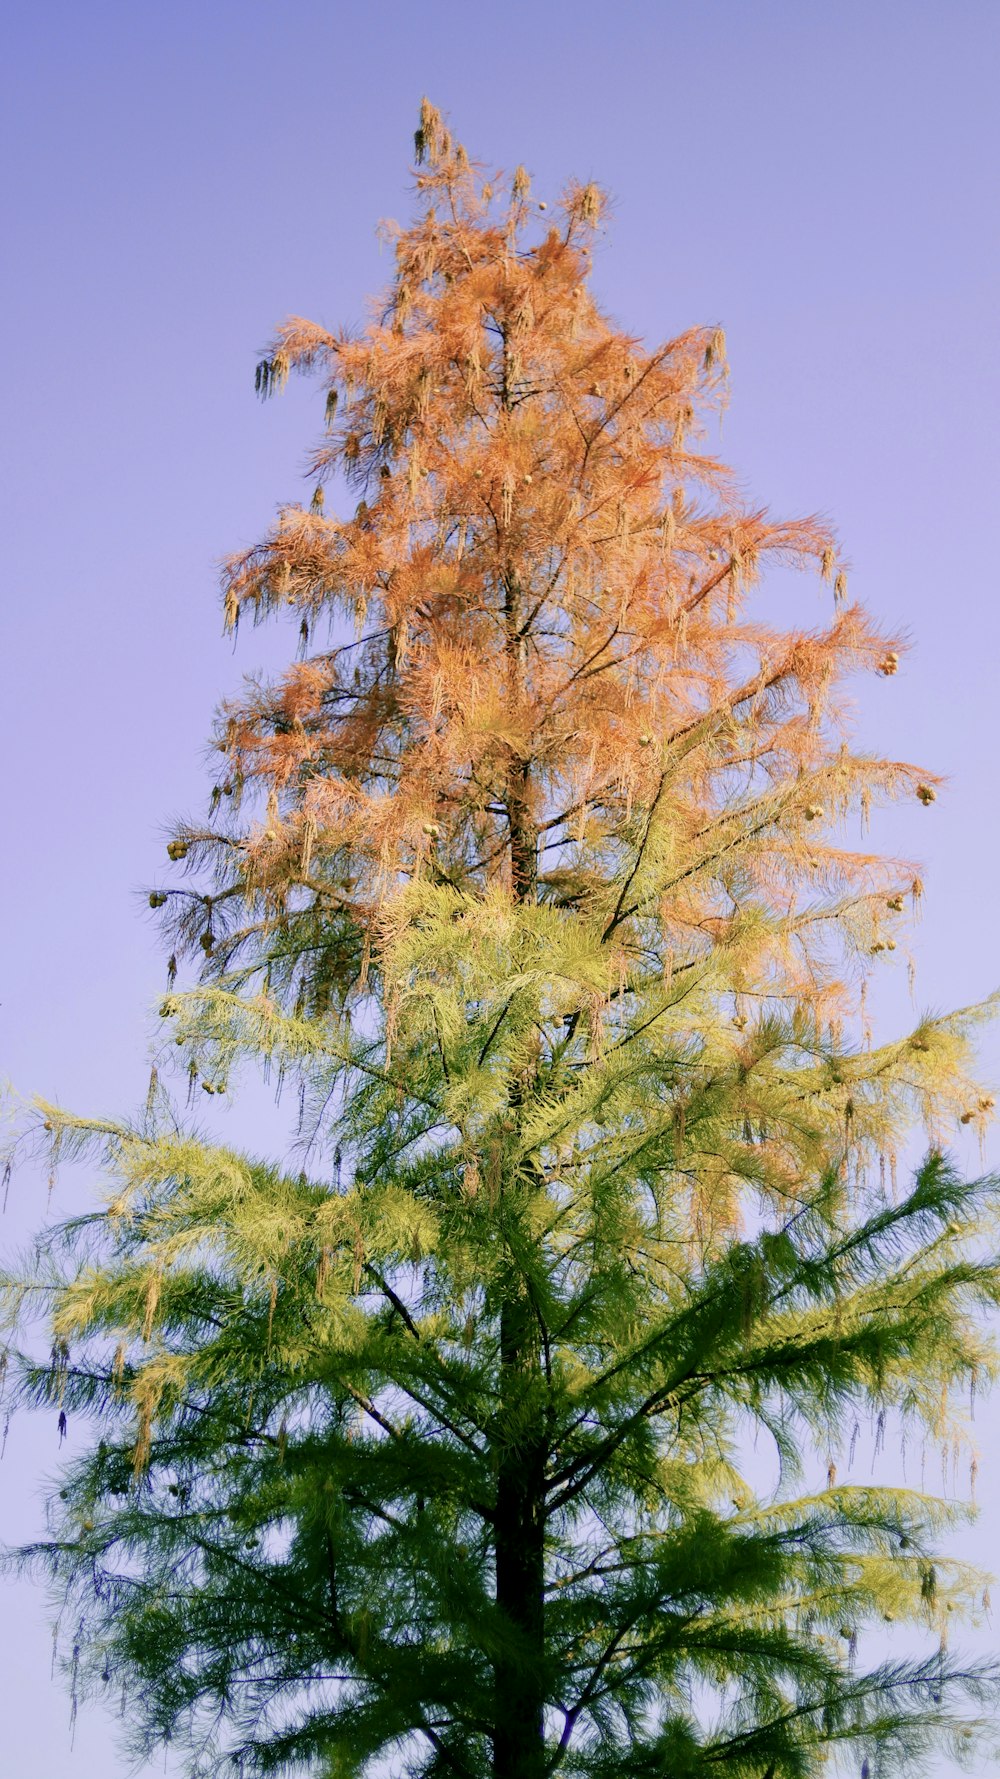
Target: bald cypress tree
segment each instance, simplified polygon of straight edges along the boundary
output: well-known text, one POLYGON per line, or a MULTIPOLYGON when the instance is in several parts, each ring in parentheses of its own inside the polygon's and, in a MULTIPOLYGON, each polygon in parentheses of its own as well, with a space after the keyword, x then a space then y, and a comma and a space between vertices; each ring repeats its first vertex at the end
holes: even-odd
POLYGON ((972 1747, 956 1713, 987 1677, 945 1650, 947 1614, 976 1606, 978 1579, 946 1556, 944 1501, 850 1477, 850 1430, 861 1417, 952 1440, 963 1394, 993 1375, 981 1310, 997 1300, 993 1182, 961 1180, 942 1151, 953 1122, 985 1124, 993 1106, 968 1073, 969 1014, 933 1019, 875 1049, 864 1029, 864 983, 892 955, 919 887, 914 867, 857 848, 851 818, 888 798, 934 802, 932 775, 855 751, 843 715, 846 676, 895 673, 902 646, 850 603, 834 537, 816 520, 780 522, 745 504, 703 437, 727 375, 721 331, 699 327, 652 349, 610 324, 587 282, 603 193, 573 184, 547 214, 523 171, 488 182, 425 103, 417 139, 417 220, 394 234, 395 278, 366 327, 350 335, 291 320, 257 368, 262 395, 304 371, 326 390, 327 431, 313 454, 314 495, 226 568, 226 622, 292 614, 300 658, 221 713, 211 818, 178 831, 168 850, 186 875, 155 892, 173 956, 195 955, 199 980, 164 1003, 165 1053, 183 1058, 194 1093, 233 1095, 241 1068, 257 1064, 297 1087, 299 1151, 290 1165, 230 1150, 176 1121, 159 1086, 136 1122, 92 1121, 44 1107, 45 1136, 98 1158, 110 1188, 94 1215, 47 1232, 31 1277, 9 1274, 11 1317, 45 1304, 53 1361, 19 1364, 22 1393, 94 1420, 93 1445, 64 1472, 49 1539, 31 1551, 68 1605, 74 1679, 124 1688, 136 1746, 186 1741, 194 1771, 362 1773, 390 1756, 403 1771, 539 1779, 552 1772, 801 1779, 837 1749, 906 1765, 936 1731, 972 1747), (760 615, 758 585, 775 562, 814 570, 833 607, 814 627, 780 632, 760 615), (911 1185, 894 1190, 894 1155, 918 1119, 931 1149, 911 1185), (923 1654, 885 1655, 885 1621, 910 1621, 926 1638, 923 1654))

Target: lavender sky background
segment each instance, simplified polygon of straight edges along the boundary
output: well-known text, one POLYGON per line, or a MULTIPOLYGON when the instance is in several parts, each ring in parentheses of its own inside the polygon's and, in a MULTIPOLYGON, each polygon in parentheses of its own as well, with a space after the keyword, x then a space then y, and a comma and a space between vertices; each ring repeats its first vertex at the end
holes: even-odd
MULTIPOLYGON (((2 737, 5 867, 0 878, 0 1075, 86 1112, 129 1110, 146 1091, 149 1036, 165 968, 139 891, 161 876, 169 818, 202 809, 212 777, 203 752, 214 704, 249 670, 291 654, 292 631, 222 640, 214 563, 261 533, 278 500, 301 498, 304 450, 321 423, 321 396, 301 385, 262 409, 253 396, 253 365, 274 324, 291 310, 331 324, 355 321, 390 270, 373 233, 380 215, 407 215, 411 135, 423 91, 444 109, 472 153, 500 165, 526 162, 539 196, 555 197, 565 176, 598 177, 615 194, 613 229, 595 264, 598 291, 619 322, 648 337, 721 321, 728 332, 733 378, 723 446, 750 491, 782 515, 820 510, 836 519, 852 569, 850 590, 916 643, 898 678, 858 684, 858 727, 868 746, 946 773, 951 781, 932 811, 910 803, 875 822, 873 840, 925 862, 927 910, 915 934, 918 1006, 942 1009, 976 1000, 998 985, 998 525, 1000 6, 996 0, 508 0, 504 6, 244 0, 11 0, 5 19, 2 148, 4 412, 0 450, 4 552, 2 737)), ((47 1603, 38 1589, 0 1583, 0 1761, 12 1779, 113 1779, 130 1771, 106 1712, 81 1706, 72 1754, 66 1689, 51 1680, 47 1603)), ((55 1415, 14 1422, 0 1474, 0 1542, 18 1542, 39 1526, 40 1478, 59 1464, 55 1415)), ((979 1411, 981 1519, 959 1544, 1000 1572, 1000 1436, 995 1405, 979 1411)), ((26 1174, 13 1185, 0 1248, 24 1241, 45 1213, 45 1188, 26 1174)), ((877 1036, 887 1037, 910 1017, 903 970, 876 993, 877 1036)), ((823 622, 828 597, 804 579, 780 594, 791 621, 823 622)), ((225 1116, 231 1139, 251 1143, 268 1121, 254 1098, 225 1116)), ((69 1180, 54 1196, 60 1214, 86 1197, 87 1181, 69 1180)), ((987 1034, 983 1066, 996 1083, 1000 1041, 987 1034)), ((955 1152, 973 1169, 979 1158, 963 1137, 955 1152)))

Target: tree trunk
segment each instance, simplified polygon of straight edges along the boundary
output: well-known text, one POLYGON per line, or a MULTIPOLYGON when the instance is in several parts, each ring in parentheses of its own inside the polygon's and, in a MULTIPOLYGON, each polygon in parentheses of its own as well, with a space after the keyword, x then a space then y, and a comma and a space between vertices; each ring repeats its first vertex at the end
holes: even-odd
POLYGON ((546 1447, 541 1427, 542 1405, 538 1388, 539 1360, 537 1336, 530 1304, 524 1292, 510 1297, 501 1311, 501 1406, 505 1438, 499 1455, 496 1512, 496 1604, 509 1623, 512 1647, 498 1655, 495 1671, 494 1779, 540 1779, 546 1769, 543 1726, 545 1637, 544 1632, 544 1498, 546 1447))
MULTIPOLYGON (((545 1768, 544 1717, 545 1689, 544 1556, 545 1525, 544 1500, 547 1447, 538 1329, 526 1285, 514 1263, 500 1319, 500 1444, 497 1463, 496 1538, 496 1602, 511 1642, 496 1657, 493 1739, 493 1779, 543 1779, 545 1768)), ((530 761, 510 755, 506 792, 512 892, 517 903, 534 902, 537 892, 537 838, 530 810, 530 761)), ((524 639, 521 633, 521 590, 515 565, 508 563, 503 578, 507 689, 512 712, 519 711, 523 687, 524 639)), ((503 1183, 507 1213, 515 1220, 521 1216, 521 1196, 537 1188, 538 1181, 519 1174, 503 1183)), ((501 408, 511 411, 507 333, 505 325, 501 408)), ((525 1081, 512 1081, 508 1096, 515 1121, 524 1102, 525 1081)))

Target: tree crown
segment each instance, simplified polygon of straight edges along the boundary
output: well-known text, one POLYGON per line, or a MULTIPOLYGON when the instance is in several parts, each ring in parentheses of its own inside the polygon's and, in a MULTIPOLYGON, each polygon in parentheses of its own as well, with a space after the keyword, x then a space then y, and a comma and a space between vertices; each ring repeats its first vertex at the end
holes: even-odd
POLYGON ((991 1376, 995 1357, 979 1316, 999 1290, 982 1235, 995 1184, 962 1182, 938 1149, 950 1118, 985 1125, 993 1105, 969 1073, 967 1011, 873 1049, 859 1026, 866 973, 895 950, 917 870, 846 843, 844 821, 885 796, 935 797, 933 776, 851 748, 844 683, 859 667, 892 676, 902 647, 847 601, 845 574, 827 528, 749 509, 697 430, 725 390, 720 330, 696 329, 651 351, 610 324, 588 289, 590 245, 605 208, 596 186, 570 186, 550 222, 520 167, 506 184, 484 178, 426 103, 418 136, 418 219, 395 239, 394 284, 356 337, 289 321, 257 369, 264 395, 297 369, 323 378, 329 431, 311 460, 317 493, 225 569, 226 620, 292 609, 301 622, 302 659, 222 712, 217 741, 226 766, 208 823, 186 825, 169 845, 194 882, 152 893, 175 944, 203 953, 202 982, 163 1007, 194 1084, 224 1092, 248 1059, 297 1078, 301 1093, 302 1169, 248 1157, 173 1126, 157 1089, 145 1121, 96 1122, 45 1109, 55 1139, 98 1155, 114 1181, 104 1208, 51 1234, 33 1278, 51 1312, 53 1363, 23 1369, 27 1394, 97 1416, 101 1441, 69 1470, 42 1559, 77 1602, 79 1660, 141 1689, 140 1740, 181 1733, 253 1770, 360 1771, 392 1752, 416 1772, 538 1779, 557 1770, 800 1779, 841 1744, 911 1760, 929 1730, 953 1726, 945 1690, 984 1677, 945 1655, 946 1611, 976 1600, 977 1578, 935 1554, 949 1508, 915 1491, 836 1481, 797 1493, 814 1449, 836 1451, 865 1412, 952 1435, 958 1392, 991 1376), (752 615, 757 582, 771 561, 813 566, 835 592, 830 624, 787 634, 752 615), (912 1618, 939 1639, 927 1661, 857 1661, 858 1634, 888 1617, 912 1618), (892 1158, 916 1113, 935 1144, 910 1189, 897 1193, 892 1158), (781 1473, 773 1489, 747 1459, 750 1428, 768 1436, 781 1473), (344 519, 325 510, 329 482, 359 498, 344 519))

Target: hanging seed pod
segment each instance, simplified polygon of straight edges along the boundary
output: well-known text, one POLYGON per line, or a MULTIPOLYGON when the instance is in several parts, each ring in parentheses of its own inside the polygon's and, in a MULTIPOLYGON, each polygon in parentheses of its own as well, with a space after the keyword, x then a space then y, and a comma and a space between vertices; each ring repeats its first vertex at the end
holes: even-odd
POLYGON ((803 813, 806 820, 811 822, 815 820, 822 819, 825 813, 824 805, 816 804, 809 804, 805 806, 803 813))
POLYGON ((329 389, 326 397, 324 414, 325 424, 328 429, 332 427, 336 416, 339 400, 339 392, 335 387, 329 389))
POLYGON ((835 560, 835 553, 832 545, 827 545, 823 548, 820 560, 820 570, 822 579, 827 582, 832 582, 834 576, 835 560))
POLYGON ((601 188, 593 182, 588 182, 577 194, 575 208, 582 221, 593 228, 600 220, 603 204, 601 188))
POLYGON ((315 514, 323 514, 325 503, 325 497, 323 488, 321 484, 317 484, 313 493, 310 505, 310 510, 315 514))
POLYGON ((286 353, 279 351, 270 358, 264 358, 258 362, 255 372, 255 391, 262 400, 281 391, 287 381, 289 370, 289 361, 286 353))
POLYGON ((422 164, 426 157, 433 154, 441 122, 440 115, 425 96, 421 104, 419 125, 414 135, 415 156, 418 164, 422 164))
POLYGON ((168 856, 172 861, 177 862, 183 860, 188 854, 188 843, 182 840, 174 840, 167 844, 167 852, 168 856))
POLYGON ((654 736, 648 732, 644 732, 638 736, 639 745, 644 748, 653 744, 654 736))
POLYGON ((924 783, 917 785, 916 792, 917 797, 924 806, 928 806, 936 801, 937 794, 934 788, 924 783))
POLYGON ((438 838, 441 832, 439 824, 429 821, 422 824, 422 832, 427 836, 431 838, 438 838))
POLYGON ((895 895, 887 899, 886 907, 890 910, 898 913, 903 911, 904 905, 904 899, 902 895, 895 895))
POLYGON ((165 892, 154 891, 149 894, 149 905, 151 909, 156 909, 162 907, 167 901, 167 896, 165 892))
POLYGON ((687 431, 694 418, 694 409, 690 402, 682 402, 675 417, 672 441, 673 450, 679 451, 683 448, 687 431))
POLYGON ((897 673, 899 662, 897 651, 889 651, 878 664, 876 671, 884 677, 891 677, 897 673))
POLYGON ((721 327, 716 327, 711 335, 704 353, 704 366, 706 370, 711 370, 715 364, 725 366, 726 358, 726 337, 724 331, 721 327))

